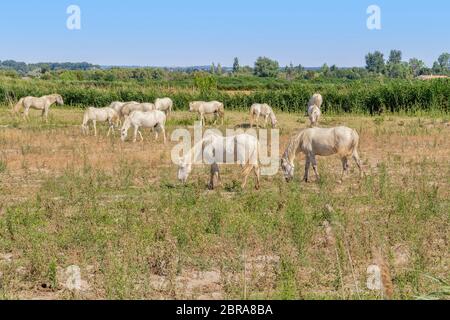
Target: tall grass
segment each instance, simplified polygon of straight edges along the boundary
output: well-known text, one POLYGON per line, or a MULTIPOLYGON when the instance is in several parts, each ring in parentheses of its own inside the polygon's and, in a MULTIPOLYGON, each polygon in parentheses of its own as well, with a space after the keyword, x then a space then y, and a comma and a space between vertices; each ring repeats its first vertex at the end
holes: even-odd
POLYGON ((416 113, 422 111, 429 111, 448 112, 450 108, 450 79, 437 79, 432 81, 404 80, 336 82, 322 83, 311 83, 303 82, 271 89, 259 89, 255 91, 245 92, 240 91, 230 92, 218 89, 205 92, 195 88, 177 87, 172 87, 154 84, 150 85, 120 82, 116 83, 102 82, 61 81, 27 80, 3 78, 0 83, 0 103, 11 103, 11 99, 16 100, 20 97, 29 95, 40 96, 56 92, 62 94, 67 105, 96 106, 104 106, 114 101, 152 101, 159 96, 169 96, 175 101, 175 108, 179 110, 186 109, 190 100, 220 100, 224 102, 228 110, 245 110, 254 102, 265 102, 271 104, 275 109, 290 112, 303 112, 311 95, 315 92, 320 92, 324 97, 324 111, 329 112, 355 112, 369 114, 377 114, 385 112, 399 112, 416 113))

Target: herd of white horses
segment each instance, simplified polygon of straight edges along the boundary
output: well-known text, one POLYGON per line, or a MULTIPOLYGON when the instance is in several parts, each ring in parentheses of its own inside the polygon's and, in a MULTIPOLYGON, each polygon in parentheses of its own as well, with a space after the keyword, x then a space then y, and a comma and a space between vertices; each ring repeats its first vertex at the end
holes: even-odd
MULTIPOLYGON (((341 182, 349 167, 348 162, 352 157, 359 169, 361 178, 364 173, 358 152, 359 136, 355 130, 343 126, 332 128, 320 128, 319 124, 322 114, 321 109, 323 102, 323 97, 319 94, 314 94, 308 104, 308 113, 311 124, 310 128, 304 129, 291 138, 287 147, 281 158, 281 169, 287 182, 293 181, 295 166, 294 160, 299 153, 303 153, 306 158, 304 181, 309 182, 309 172, 311 164, 318 181, 320 179, 317 164, 316 156, 325 156, 338 155, 342 162, 342 173, 341 182)), ((104 122, 109 124, 108 136, 115 133, 116 127, 121 126, 121 140, 126 141, 129 129, 133 127, 134 133, 133 142, 137 141, 138 134, 144 141, 140 128, 150 128, 156 132, 155 139, 158 140, 159 134, 163 134, 164 143, 166 143, 166 122, 173 110, 173 101, 169 98, 156 99, 154 103, 124 102, 112 102, 109 107, 101 108, 90 107, 86 109, 81 127, 83 134, 89 134, 89 122, 92 122, 95 137, 97 134, 96 122, 104 122)), ((182 183, 186 183, 193 169, 195 154, 194 150, 207 148, 233 154, 231 155, 242 168, 243 181, 242 188, 246 187, 249 175, 253 172, 256 180, 255 188, 259 190, 261 174, 259 156, 259 142, 255 136, 245 133, 225 137, 213 133, 207 135, 186 155, 180 159, 178 166, 178 178, 182 183)), ((53 94, 39 98, 33 97, 27 97, 20 99, 13 109, 13 113, 18 113, 22 107, 24 118, 28 119, 30 109, 36 109, 42 111, 42 117, 47 121, 50 108, 53 104, 64 105, 62 95, 53 94)), ((214 126, 220 117, 223 126, 225 113, 224 104, 218 101, 196 101, 189 104, 189 110, 198 114, 202 125, 206 125, 206 115, 215 116, 214 126)), ((256 124, 259 129, 259 120, 263 117, 266 128, 270 119, 272 128, 276 127, 278 123, 276 116, 272 108, 267 104, 253 104, 250 109, 250 129, 256 124)), ((208 188, 213 189, 220 183, 219 163, 214 162, 211 166, 211 181, 208 188)), ((224 159, 230 159, 227 155, 224 159)))

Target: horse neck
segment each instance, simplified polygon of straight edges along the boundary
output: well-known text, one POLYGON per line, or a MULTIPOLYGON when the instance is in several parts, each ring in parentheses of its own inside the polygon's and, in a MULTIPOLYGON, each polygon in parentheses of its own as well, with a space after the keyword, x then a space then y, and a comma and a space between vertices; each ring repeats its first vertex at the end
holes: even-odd
POLYGON ((291 163, 293 163, 297 155, 301 149, 302 141, 303 141, 304 131, 302 131, 290 141, 288 147, 285 152, 284 157, 291 163))
POLYGON ((50 95, 45 97, 47 100, 48 101, 52 104, 56 102, 57 98, 57 96, 55 95, 50 95))
POLYGON ((270 111, 269 116, 271 120, 273 125, 274 125, 276 121, 276 117, 273 111, 270 111))

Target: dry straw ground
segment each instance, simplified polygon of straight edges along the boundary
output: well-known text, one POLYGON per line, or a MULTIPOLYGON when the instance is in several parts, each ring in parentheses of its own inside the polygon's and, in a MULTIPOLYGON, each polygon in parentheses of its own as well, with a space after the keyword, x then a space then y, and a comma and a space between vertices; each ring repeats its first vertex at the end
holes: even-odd
MULTIPOLYGON (((373 299, 391 296, 397 300, 426 296, 435 291, 438 298, 445 294, 444 284, 449 274, 450 118, 385 116, 376 118, 353 116, 327 116, 323 126, 343 124, 357 129, 361 136, 361 151, 367 177, 360 182, 354 167, 344 182, 339 185, 340 161, 335 157, 318 159, 323 181, 307 184, 301 182, 301 168, 294 183, 286 184, 280 175, 263 179, 261 191, 239 190, 239 170, 225 168, 222 174, 223 187, 215 191, 207 191, 209 167, 196 168, 190 184, 181 187, 176 180, 176 169, 170 162, 170 144, 163 146, 149 138, 144 144, 121 143, 118 138, 105 138, 106 127, 98 137, 83 137, 80 132, 81 110, 55 109, 48 125, 36 118, 27 123, 10 115, 7 108, 1 107, 0 116, 0 298, 45 299, 131 299, 230 298, 321 299, 373 299), (368 291, 366 268, 375 263, 382 265, 387 274, 383 292, 368 291), (79 266, 85 286, 76 293, 65 288, 63 271, 70 265, 79 266)), ((306 118, 299 114, 281 114, 280 119, 283 149, 289 136, 306 125, 306 118)), ((192 115, 178 112, 169 123, 169 130, 192 123, 192 115)), ((227 126, 247 122, 247 114, 235 112, 227 114, 227 126)))

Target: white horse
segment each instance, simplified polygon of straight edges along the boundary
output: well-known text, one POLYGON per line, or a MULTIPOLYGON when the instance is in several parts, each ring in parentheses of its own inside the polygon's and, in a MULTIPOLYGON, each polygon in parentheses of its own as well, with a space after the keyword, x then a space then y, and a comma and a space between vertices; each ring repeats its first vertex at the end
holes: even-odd
POLYGON ((133 142, 137 142, 137 134, 139 133, 142 142, 144 140, 142 134, 139 129, 139 127, 156 129, 155 134, 155 140, 158 140, 160 130, 163 134, 164 140, 164 145, 166 142, 166 134, 165 130, 166 116, 164 112, 157 110, 145 112, 141 111, 134 111, 126 118, 121 130, 121 139, 124 143, 128 135, 128 131, 132 126, 134 129, 134 137, 133 142))
POLYGON ((295 167, 294 162, 296 156, 299 152, 303 152, 306 157, 306 162, 304 180, 307 183, 309 179, 309 169, 312 163, 317 180, 320 179, 317 167, 316 155, 323 156, 339 155, 342 161, 343 169, 341 182, 345 173, 348 173, 348 158, 352 156, 360 171, 360 176, 363 177, 363 173, 362 164, 358 153, 359 139, 359 135, 355 130, 345 127, 337 127, 328 129, 318 128, 310 128, 302 131, 291 139, 281 161, 281 165, 286 181, 289 182, 294 178, 294 171, 295 167))
POLYGON ((171 113, 173 108, 173 101, 169 98, 162 98, 160 99, 156 99, 154 104, 155 104, 157 110, 165 112, 168 117, 171 113))
POLYGON ((214 126, 217 122, 217 117, 221 117, 222 122, 222 126, 224 122, 224 104, 220 102, 216 101, 207 102, 201 101, 196 101, 189 104, 190 108, 190 112, 196 112, 199 114, 202 125, 206 125, 206 122, 205 115, 209 115, 213 114, 216 116, 214 124, 214 126))
MULTIPOLYGON (((193 162, 196 158, 196 152, 200 151, 203 155, 204 148, 207 148, 209 159, 212 163, 211 172, 212 178, 215 174, 218 178, 219 176, 217 164, 226 164, 228 160, 233 159, 233 164, 241 165, 243 178, 242 188, 245 189, 250 173, 253 171, 256 177, 256 189, 259 190, 260 186, 259 144, 257 138, 248 134, 241 134, 225 137, 215 134, 210 134, 205 137, 193 148, 185 156, 180 159, 178 171, 178 178, 182 183, 186 183, 191 172, 192 172, 193 162)), ((210 183, 209 187, 213 189, 214 185, 210 183)))
POLYGON ((29 96, 27 97, 21 98, 15 106, 13 110, 14 113, 18 113, 23 106, 24 110, 24 117, 26 120, 29 116, 29 112, 30 108, 38 110, 42 110, 42 117, 45 117, 46 122, 48 119, 48 115, 50 107, 54 104, 63 105, 64 103, 62 96, 58 94, 53 94, 38 98, 29 96))
POLYGON ((262 115, 265 119, 265 127, 267 127, 269 117, 273 128, 275 128, 277 124, 277 120, 272 108, 267 104, 254 104, 251 106, 250 113, 250 127, 252 128, 256 117, 256 124, 258 129, 259 127, 259 119, 262 115))
POLYGON ((321 115, 321 107, 323 103, 323 99, 322 95, 318 94, 314 94, 311 98, 308 104, 308 114, 311 124, 312 128, 318 125, 321 115))
POLYGON ((126 103, 122 108, 120 113, 122 117, 126 119, 132 112, 137 111, 147 112, 156 110, 156 106, 152 103, 145 103, 129 102, 131 103, 126 103))
POLYGON ((129 102, 125 102, 115 101, 110 104, 109 107, 113 109, 117 112, 118 116, 116 125, 118 126, 121 125, 122 110, 125 105, 130 103, 137 104, 138 102, 133 101, 129 102))
POLYGON ((109 128, 107 136, 109 136, 111 131, 112 131, 114 135, 114 123, 119 117, 118 113, 113 109, 109 107, 103 108, 98 108, 88 107, 84 114, 82 126, 82 130, 84 134, 89 134, 89 128, 88 124, 90 120, 93 124, 95 137, 97 134, 96 122, 109 122, 109 128))
POLYGON ((318 124, 321 116, 321 112, 320 108, 315 105, 311 105, 313 106, 309 106, 308 111, 309 119, 311 123, 311 127, 316 127, 318 124))

